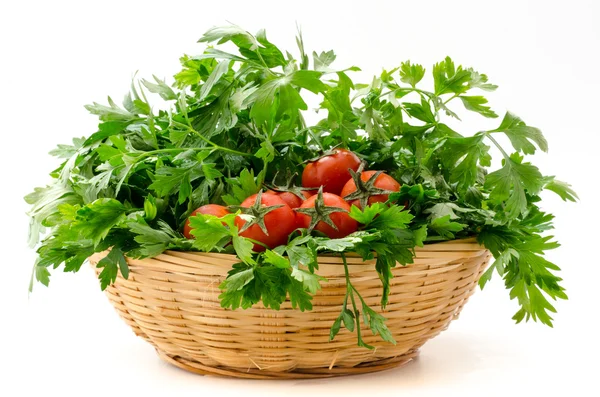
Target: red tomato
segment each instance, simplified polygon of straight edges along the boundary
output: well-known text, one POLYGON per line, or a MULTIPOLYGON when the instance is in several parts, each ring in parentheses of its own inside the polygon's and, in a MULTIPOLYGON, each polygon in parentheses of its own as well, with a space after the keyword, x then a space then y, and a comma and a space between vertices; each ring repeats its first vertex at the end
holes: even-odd
MULTIPOLYGON (((302 204, 304 200, 300 199, 298 196, 293 193, 289 192, 279 192, 278 195, 289 207, 293 209, 297 208, 302 204)), ((311 194, 307 191, 302 191, 302 195, 307 199, 307 198, 311 197, 311 194)))
MULTIPOLYGON (((264 215, 264 221, 268 234, 265 234, 258 224, 254 224, 244 231, 240 233, 241 236, 261 242, 271 248, 288 243, 287 242, 288 237, 296 228, 295 212, 286 204, 284 200, 275 194, 269 193, 262 193, 261 202, 261 207, 283 205, 282 207, 273 210, 264 215)), ((249 197, 241 203, 241 207, 251 208, 256 202, 257 196, 256 194, 249 197)), ((245 225, 246 221, 238 216, 234 221, 239 230, 245 225)), ((262 252, 266 248, 258 244, 254 244, 254 252, 262 252)))
POLYGON ((316 161, 309 163, 305 168, 302 175, 302 183, 303 187, 316 188, 323 186, 323 191, 339 195, 346 182, 352 178, 347 169, 358 170, 361 162, 359 158, 354 153, 344 149, 335 149, 334 154, 322 157, 316 161))
MULTIPOLYGON (((331 238, 342 238, 356 231, 358 226, 357 222, 344 212, 335 212, 329 215, 330 218, 336 226, 338 230, 336 230, 322 221, 318 222, 314 229, 319 231, 331 238)), ((342 208, 348 211, 350 210, 350 205, 339 196, 329 193, 323 193, 323 201, 326 206, 342 208)), ((301 213, 296 214, 298 225, 300 228, 309 228, 311 221, 311 216, 301 213)), ((299 208, 314 208, 318 195, 314 195, 307 199, 299 208)))
MULTIPOLYGON (((374 187, 381 189, 397 192, 400 190, 400 184, 390 176, 382 172, 376 179, 374 183, 374 187)), ((343 188, 341 193, 341 197, 345 197, 356 191, 356 185, 353 179, 350 179, 343 188)), ((381 194, 379 195, 374 195, 368 198, 368 206, 376 202, 387 202, 389 195, 387 194, 381 194)), ((365 182, 378 171, 365 171, 361 173, 361 180, 365 182)), ((360 208, 361 206, 359 200, 355 200, 350 203, 360 208)))
MULTIPOLYGON (((226 207, 219 205, 213 204, 209 204, 200 207, 191 213, 190 217, 199 214, 204 214, 213 215, 218 217, 222 217, 230 213, 226 207)), ((190 220, 189 218, 185 221, 183 232, 184 236, 188 239, 195 239, 195 237, 191 234, 191 230, 193 230, 190 225, 190 220)))

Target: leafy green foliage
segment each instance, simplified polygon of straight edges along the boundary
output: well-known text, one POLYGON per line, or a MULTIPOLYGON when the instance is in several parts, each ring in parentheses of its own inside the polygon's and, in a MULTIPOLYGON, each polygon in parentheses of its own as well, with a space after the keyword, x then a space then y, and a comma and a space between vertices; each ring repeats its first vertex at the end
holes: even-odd
POLYGON ((488 153, 489 147, 483 143, 484 139, 484 135, 478 135, 471 137, 453 137, 447 138, 446 147, 448 151, 444 159, 450 170, 449 182, 453 183, 457 183, 459 188, 464 189, 474 185, 478 180, 480 166, 489 165, 489 157, 488 153))
POLYGON ((491 132, 504 132, 510 140, 515 150, 516 150, 525 154, 534 154, 536 149, 533 143, 534 143, 544 152, 548 152, 548 145, 546 140, 539 129, 534 127, 528 126, 517 116, 509 112, 507 112, 499 127, 491 132))
POLYGON ((557 180, 553 178, 549 178, 548 182, 544 185, 544 189, 552 191, 561 197, 565 201, 570 201, 574 202, 578 200, 578 197, 576 193, 571 187, 568 183, 557 180))
POLYGON ((400 71, 400 79, 401 81, 410 85, 414 87, 421 81, 425 74, 425 70, 421 65, 415 64, 411 64, 409 60, 401 64, 400 71))
POLYGON ((536 195, 542 189, 542 175, 537 168, 529 163, 523 163, 523 158, 516 153, 508 157, 506 157, 502 168, 488 175, 486 179, 486 187, 491 188, 490 198, 501 202, 505 202, 506 211, 509 218, 514 218, 526 212, 528 207, 526 192, 532 195, 536 195))
MULTIPOLYGON (((430 68, 434 89, 424 87, 426 68, 408 60, 362 84, 351 79, 356 67, 336 69, 334 51, 307 54, 301 37, 296 38, 300 54, 297 60, 268 40, 264 29, 254 35, 235 25, 211 28, 198 41, 214 44, 199 55, 180 57, 181 70, 174 75, 172 84, 153 75, 151 80, 134 81, 121 105, 109 98, 106 104, 93 103, 85 108, 101 120, 96 131, 50 152, 63 162, 51 174, 52 184, 35 190, 24 199, 31 205, 30 245, 36 247, 38 255, 31 278, 48 285, 51 267, 77 272, 89 255, 110 250, 99 263, 101 288, 107 288, 121 274, 128 277, 127 258, 155 257, 167 249, 233 253, 240 259, 221 286, 221 306, 232 309, 248 308, 259 302, 277 310, 286 299, 298 310, 312 310, 312 297, 326 280, 318 275, 318 254, 358 253, 365 259, 373 259, 382 284, 381 307, 386 308, 394 268, 412 263, 416 245, 474 236, 491 251, 496 260, 480 280, 482 288, 497 272, 520 307, 514 318, 517 322, 533 318, 551 326, 554 309, 550 300, 567 298, 556 272, 560 269, 543 257, 545 251, 559 246, 544 234, 552 228, 553 217, 539 208, 541 190, 550 190, 566 201, 578 200, 571 186, 543 173, 524 157, 549 148, 542 132, 508 111, 496 128, 466 135, 449 127, 446 118, 460 119, 458 110, 466 109, 491 119, 498 117, 483 94, 497 89, 486 76, 447 57, 430 68), (235 224, 237 212, 221 218, 201 214, 190 218, 193 240, 188 240, 180 233, 192 210, 209 203, 236 206, 251 195, 286 180, 298 186, 305 162, 341 145, 355 152, 370 169, 384 171, 402 184, 400 191, 390 194, 388 202, 352 208, 349 215, 361 224, 356 233, 334 240, 300 229, 290 235, 286 244, 259 253, 253 252, 254 242, 241 236, 235 224), (319 97, 319 113, 323 118, 314 125, 305 125, 308 94, 319 97), (500 168, 492 169, 491 146, 503 154, 500 168), (515 150, 507 150, 495 138, 504 135, 515 150), (166 102, 166 106, 157 106, 147 98, 166 102), (228 42, 229 53, 219 45, 228 42)), ((395 343, 382 315, 363 300, 346 266, 347 292, 340 313, 329 332, 332 340, 343 327, 357 335, 359 345, 369 347, 361 336, 361 322, 387 342, 395 343)))
POLYGON ((362 337, 360 324, 361 314, 360 310, 362 309, 362 318, 365 325, 369 327, 374 335, 379 334, 383 340, 391 343, 396 344, 391 332, 385 324, 386 319, 381 315, 368 306, 358 290, 354 286, 351 281, 345 255, 342 254, 346 278, 346 293, 341 313, 332 325, 330 332, 330 340, 333 340, 340 330, 342 322, 347 329, 352 332, 356 329, 358 341, 358 345, 370 349, 374 349, 374 347, 364 342, 362 337), (348 303, 349 299, 352 306, 353 310, 348 309, 348 303), (362 305, 362 308, 357 305, 356 296, 362 305))
POLYGON ((129 221, 127 225, 131 231, 135 234, 134 241, 139 244, 139 248, 129 251, 127 255, 134 257, 153 257, 174 246, 177 246, 176 242, 179 237, 175 231, 164 221, 157 221, 158 228, 152 228, 142 219, 138 219, 129 221))
POLYGON ((518 301, 520 308, 513 318, 518 322, 531 319, 538 320, 547 325, 552 326, 552 318, 548 312, 557 312, 545 296, 554 299, 567 299, 564 289, 558 284, 562 279, 552 273, 561 269, 547 260, 543 256, 544 251, 558 247, 557 243, 551 241, 552 236, 541 237, 539 230, 531 232, 537 228, 514 227, 509 229, 504 226, 498 227, 486 227, 478 237, 479 241, 486 245, 492 252, 497 259, 479 281, 482 288, 491 279, 493 270, 503 277, 507 288, 510 289, 510 297, 518 301))
POLYGON ((81 208, 75 212, 74 221, 71 228, 76 231, 85 238, 89 238, 97 244, 106 237, 112 228, 118 225, 126 219, 125 214, 127 211, 123 204, 114 199, 99 199, 88 205, 81 208))
POLYGON ((499 116, 488 106, 484 106, 489 102, 486 98, 482 96, 464 96, 458 96, 462 100, 463 104, 467 110, 470 110, 478 113, 485 117, 492 118, 496 118, 499 116))
POLYGON ((232 178, 226 181, 231 185, 231 194, 223 196, 223 201, 229 205, 239 205, 243 200, 259 191, 259 186, 257 183, 253 172, 246 169, 244 169, 237 178, 232 178))
POLYGON ((442 217, 435 218, 430 222, 429 228, 433 230, 443 238, 446 239, 454 239, 455 236, 454 233, 462 231, 464 229, 464 225, 457 222, 451 221, 450 215, 446 215, 442 217))
POLYGON ((128 278, 129 272, 127 263, 122 251, 115 246, 106 256, 98 262, 97 267, 103 269, 99 275, 102 290, 106 289, 107 286, 115 282, 119 271, 120 270, 124 278, 128 278))

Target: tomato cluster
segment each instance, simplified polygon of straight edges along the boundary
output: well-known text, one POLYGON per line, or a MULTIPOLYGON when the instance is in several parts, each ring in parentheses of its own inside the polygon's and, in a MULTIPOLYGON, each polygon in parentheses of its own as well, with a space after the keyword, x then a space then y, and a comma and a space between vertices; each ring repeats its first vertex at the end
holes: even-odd
MULTIPOLYGON (((400 184, 390 176, 379 171, 361 171, 361 161, 355 153, 344 149, 335 149, 331 153, 307 164, 302 175, 302 190, 288 191, 279 191, 269 190, 247 197, 239 207, 244 212, 253 215, 252 221, 248 221, 238 216, 235 221, 240 235, 255 241, 254 251, 259 252, 264 251, 266 247, 272 248, 286 243, 289 235, 298 228, 316 230, 332 238, 342 238, 358 230, 358 224, 348 213, 352 205, 360 207, 378 202, 386 202, 390 192, 400 191, 400 184)), ((225 206, 211 204, 200 207, 190 215, 208 214, 220 217, 230 213, 225 206)), ((184 226, 184 236, 189 239, 195 238, 191 233, 189 217, 184 226)))

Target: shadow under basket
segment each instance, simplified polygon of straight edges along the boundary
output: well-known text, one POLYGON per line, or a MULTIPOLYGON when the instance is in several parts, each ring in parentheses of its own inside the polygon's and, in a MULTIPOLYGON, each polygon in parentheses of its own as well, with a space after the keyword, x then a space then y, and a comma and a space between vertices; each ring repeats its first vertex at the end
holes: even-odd
MULTIPOLYGON (((247 310, 222 309, 219 302, 219 287, 233 264, 239 262, 234 255, 224 254, 168 251, 154 258, 138 260, 128 259, 130 273, 127 281, 119 275, 115 283, 106 289, 106 294, 121 317, 138 335, 153 345, 161 358, 174 365, 195 373, 257 379, 294 379, 327 377, 374 372, 402 365, 415 358, 421 345, 447 328, 450 322, 456 318, 474 289, 491 256, 489 252, 472 238, 432 244, 417 248, 414 263, 392 269, 394 277, 391 281, 389 303, 383 312, 380 306, 382 287, 373 261, 365 261, 355 256, 347 256, 351 281, 369 305, 387 318, 386 324, 397 342, 396 346, 383 341, 362 323, 362 334, 365 342, 374 346, 373 351, 357 346, 357 336, 343 327, 334 340, 329 342, 330 327, 340 312, 346 290, 344 268, 340 256, 320 256, 318 274, 328 279, 312 300, 314 310, 302 312, 291 307, 289 301, 284 302, 279 311, 265 308, 260 303, 247 310)), ((89 259, 93 267, 107 254, 98 252, 89 259)))

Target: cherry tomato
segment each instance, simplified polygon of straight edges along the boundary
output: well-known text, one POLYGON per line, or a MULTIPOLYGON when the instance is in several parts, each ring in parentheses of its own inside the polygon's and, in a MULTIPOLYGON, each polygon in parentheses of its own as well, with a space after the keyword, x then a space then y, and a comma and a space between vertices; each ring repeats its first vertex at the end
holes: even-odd
MULTIPOLYGON (((382 172, 375 181, 374 187, 381 189, 397 192, 400 190, 400 184, 392 177, 382 172)), ((356 185, 353 179, 350 179, 345 185, 342 190, 341 197, 345 197, 356 191, 356 185)), ((379 195, 374 195, 368 198, 368 206, 376 202, 387 202, 389 195, 387 194, 381 194, 379 195)), ((377 171, 365 171, 361 173, 361 180, 365 182, 369 180, 377 171)), ((359 200, 355 200, 350 203, 360 208, 361 206, 359 200)))
POLYGON ((335 149, 334 154, 322 157, 315 161, 308 164, 305 168, 302 175, 302 183, 303 187, 316 188, 323 186, 323 191, 339 195, 346 182, 352 178, 347 169, 358 170, 361 162, 357 155, 350 151, 343 149, 335 149))
MULTIPOLYGON (((331 238, 342 238, 356 231, 358 226, 357 222, 344 212, 335 212, 329 215, 330 218, 336 226, 338 230, 335 230, 334 228, 322 221, 318 222, 314 229, 319 231, 331 238)), ((331 193, 323 193, 323 201, 326 206, 342 208, 348 211, 350 210, 350 205, 339 196, 331 193)), ((299 228, 309 228, 311 221, 311 216, 303 213, 297 213, 296 215, 299 228)), ((314 195, 307 199, 299 208, 314 208, 318 195, 314 195)))
MULTIPOLYGON (((209 204, 200 207, 191 213, 190 217, 199 214, 204 214, 213 215, 218 217, 222 217, 230 213, 226 207, 219 205, 213 204, 209 204)), ((190 225, 190 219, 189 218, 185 221, 183 232, 184 236, 188 239, 196 239, 191 233, 192 229, 190 225)))
MULTIPOLYGON (((288 206, 284 200, 277 195, 272 193, 262 193, 261 201, 260 203, 262 208, 270 206, 283 205, 283 206, 266 213, 263 218, 266 229, 268 233, 264 233, 259 224, 253 224, 247 229, 240 233, 241 236, 255 240, 264 244, 271 248, 287 243, 288 236, 296 229, 296 220, 294 211, 288 206)), ((247 198, 241 203, 241 207, 250 208, 256 204, 257 195, 256 194, 247 198)), ((238 216, 235 220, 236 225, 240 230, 247 222, 238 216)), ((253 250, 257 252, 265 251, 265 247, 255 243, 253 250)))
MULTIPOLYGON (((299 207, 304 201, 305 200, 300 199, 298 196, 293 193, 289 192, 280 192, 276 194, 291 208, 294 209, 299 207)), ((308 191, 302 191, 302 195, 307 199, 312 196, 311 195, 308 191)))

